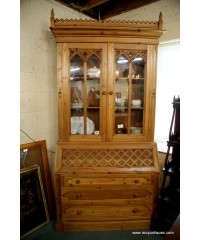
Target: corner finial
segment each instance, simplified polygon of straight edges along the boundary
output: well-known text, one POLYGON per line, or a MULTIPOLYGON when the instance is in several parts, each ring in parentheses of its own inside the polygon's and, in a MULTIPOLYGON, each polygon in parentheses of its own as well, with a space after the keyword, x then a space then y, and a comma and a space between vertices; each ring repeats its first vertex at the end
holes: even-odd
POLYGON ((51 27, 54 27, 54 9, 52 9, 51 12, 50 23, 51 21, 51 27))
POLYGON ((161 11, 159 15, 159 20, 158 25, 160 30, 162 30, 163 26, 163 16, 161 11))
POLYGON ((52 9, 51 12, 51 17, 54 18, 54 9, 52 9))

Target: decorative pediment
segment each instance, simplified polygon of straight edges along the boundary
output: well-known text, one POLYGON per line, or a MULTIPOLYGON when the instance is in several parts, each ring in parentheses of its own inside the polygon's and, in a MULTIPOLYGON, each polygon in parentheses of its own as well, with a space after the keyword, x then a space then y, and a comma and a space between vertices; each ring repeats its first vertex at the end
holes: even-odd
POLYGON ((51 15, 51 25, 50 29, 56 37, 63 36, 75 36, 79 35, 84 36, 111 36, 136 37, 159 38, 163 33, 163 29, 162 31, 163 25, 162 14, 161 12, 158 21, 137 21, 131 20, 133 21, 127 20, 105 20, 83 19, 62 19, 64 18, 59 19, 54 17, 54 12, 52 8, 51 15))

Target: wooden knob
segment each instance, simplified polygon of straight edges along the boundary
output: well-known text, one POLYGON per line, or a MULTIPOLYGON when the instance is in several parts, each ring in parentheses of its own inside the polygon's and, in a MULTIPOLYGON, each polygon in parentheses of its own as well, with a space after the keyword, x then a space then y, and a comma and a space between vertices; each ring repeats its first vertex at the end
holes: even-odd
POLYGON ((82 194, 80 193, 76 193, 75 198, 76 199, 81 199, 82 198, 82 194))
POLYGON ((133 209, 132 213, 136 213, 140 210, 137 209, 133 209))
POLYGON ((134 193, 133 195, 133 199, 134 198, 138 197, 138 193, 134 193))
POLYGON ((102 95, 106 95, 106 91, 104 91, 103 90, 102 95))
POLYGON ((77 210, 77 215, 81 215, 82 214, 82 210, 77 210))
POLYGON ((113 95, 113 91, 111 91, 110 90, 109 95, 113 95))

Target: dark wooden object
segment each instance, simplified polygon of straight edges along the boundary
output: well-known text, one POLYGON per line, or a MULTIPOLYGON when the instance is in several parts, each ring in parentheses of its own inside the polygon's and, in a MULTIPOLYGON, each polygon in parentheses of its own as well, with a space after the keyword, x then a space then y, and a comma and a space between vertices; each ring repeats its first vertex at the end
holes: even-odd
POLYGON ((180 181, 180 98, 175 98, 174 96, 173 105, 173 113, 170 127, 169 136, 169 140, 167 143, 168 148, 165 160, 165 164, 163 170, 163 174, 164 176, 161 188, 161 198, 165 199, 168 194, 167 198, 174 198, 178 193, 179 195, 180 181), (169 177, 169 183, 168 187, 165 186, 167 177, 169 177), (171 159, 169 159, 170 153, 171 152, 172 152, 171 159))
POLYGON ((175 233, 173 235, 171 234, 166 235, 164 239, 165 240, 173 240, 171 239, 176 240, 180 240, 180 214, 175 221, 170 229, 170 233, 171 232, 175 233))
MULTIPOLYGON (((174 96, 173 103, 173 111, 172 118, 170 126, 169 135, 169 139, 167 143, 168 149, 166 155, 163 171, 163 180, 159 196, 153 224, 151 227, 153 230, 168 231, 177 217, 180 213, 180 98, 175 98, 174 96)), ((168 236, 173 237, 173 235, 168 236)))
POLYGON ((48 212, 51 220, 55 217, 55 201, 54 201, 52 185, 50 176, 50 172, 49 168, 47 151, 46 140, 41 140, 39 141, 33 142, 20 145, 20 169, 26 168, 31 166, 36 165, 40 166, 41 176, 45 194, 47 201, 48 212))

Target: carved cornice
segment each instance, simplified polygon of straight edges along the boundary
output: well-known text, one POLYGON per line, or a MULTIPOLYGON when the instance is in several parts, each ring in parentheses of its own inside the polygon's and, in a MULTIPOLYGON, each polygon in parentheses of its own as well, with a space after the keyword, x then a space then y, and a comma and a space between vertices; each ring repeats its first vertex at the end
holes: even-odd
POLYGON ((50 28, 55 37, 64 36, 75 36, 79 35, 84 36, 94 35, 103 36, 112 36, 139 37, 148 37, 159 38, 163 33, 162 26, 163 28, 163 20, 162 13, 160 13, 158 21, 137 21, 131 20, 133 21, 127 20, 105 20, 83 19, 62 19, 64 18, 59 19, 54 17, 54 12, 52 8, 50 20, 51 24, 50 28))
POLYGON ((125 25, 140 25, 145 27, 149 26, 153 27, 157 27, 159 23, 158 21, 137 21, 131 20, 133 21, 127 20, 102 20, 84 19, 59 19, 57 18, 53 21, 58 25, 59 23, 72 24, 76 23, 79 24, 101 24, 99 25, 106 24, 104 25, 108 24, 125 25))

